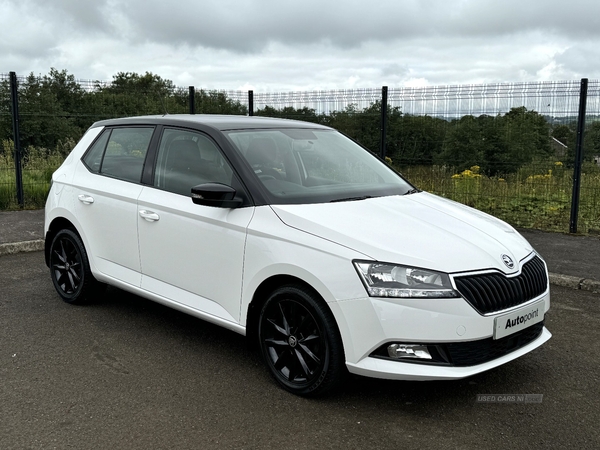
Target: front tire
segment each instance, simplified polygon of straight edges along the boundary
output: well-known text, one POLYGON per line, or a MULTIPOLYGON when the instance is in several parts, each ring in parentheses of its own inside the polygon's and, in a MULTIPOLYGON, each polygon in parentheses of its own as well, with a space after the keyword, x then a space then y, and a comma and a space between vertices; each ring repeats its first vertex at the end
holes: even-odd
POLYGON ((269 297, 262 308, 259 318, 258 337, 262 356, 272 376, 285 389, 297 395, 312 396, 324 393, 340 385, 345 373, 345 361, 341 339, 335 320, 328 308, 317 299, 314 294, 299 286, 291 286, 278 287, 269 297))
POLYGON ((53 284, 60 297, 66 302, 72 304, 81 304, 90 300, 103 291, 105 286, 95 280, 91 272, 87 254, 81 238, 71 229, 63 229, 56 234, 51 244, 49 264, 53 284))

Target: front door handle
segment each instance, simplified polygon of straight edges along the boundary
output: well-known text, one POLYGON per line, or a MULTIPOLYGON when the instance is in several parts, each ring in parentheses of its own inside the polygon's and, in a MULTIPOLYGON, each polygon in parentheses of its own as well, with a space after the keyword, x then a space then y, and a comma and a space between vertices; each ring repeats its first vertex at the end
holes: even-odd
POLYGON ((159 220, 160 219, 159 215, 151 211, 145 210, 139 210, 139 215, 146 220, 150 222, 154 222, 159 220))
POLYGON ((79 194, 78 197, 79 201, 80 201, 85 204, 90 204, 94 203, 94 198, 88 195, 83 194, 79 194))

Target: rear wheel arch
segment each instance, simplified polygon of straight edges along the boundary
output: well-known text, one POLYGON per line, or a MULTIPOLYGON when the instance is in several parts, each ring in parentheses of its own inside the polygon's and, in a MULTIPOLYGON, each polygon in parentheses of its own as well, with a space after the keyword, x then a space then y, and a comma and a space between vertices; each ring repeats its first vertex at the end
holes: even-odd
POLYGON ((45 244, 44 248, 45 252, 45 261, 47 266, 49 266, 49 259, 51 246, 55 236, 60 231, 64 229, 69 229, 75 232, 81 239, 81 236, 72 222, 67 219, 63 217, 56 217, 51 223, 45 236, 45 244))
POLYGON ((97 281, 92 274, 86 249, 81 237, 74 228, 64 227, 58 229, 52 236, 48 260, 51 278, 56 291, 65 302, 72 304, 82 304, 100 297, 104 292, 106 285, 97 281))

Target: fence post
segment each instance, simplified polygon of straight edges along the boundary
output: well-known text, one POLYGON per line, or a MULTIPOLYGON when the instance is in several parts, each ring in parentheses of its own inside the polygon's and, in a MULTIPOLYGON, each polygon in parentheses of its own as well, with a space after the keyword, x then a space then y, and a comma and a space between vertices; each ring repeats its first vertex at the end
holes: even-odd
POLYGON ((583 146, 585 126, 588 80, 587 78, 583 78, 581 81, 578 119, 577 126, 577 132, 575 150, 575 163, 573 175, 573 185, 571 206, 570 227, 570 233, 577 233, 578 217, 581 177, 581 171, 583 160, 583 146))
POLYGON ((189 114, 192 115, 196 114, 195 101, 195 87, 193 86, 189 86, 189 114))
POLYGON ((249 116, 253 116, 254 114, 254 110, 253 112, 254 106, 254 101, 253 94, 253 90, 249 90, 248 93, 248 112, 249 116))
POLYGON ((381 128, 380 151, 381 159, 385 159, 386 153, 386 146, 387 124, 387 116, 388 94, 388 87, 383 85, 382 89, 381 112, 381 128))
POLYGON ((17 200, 20 207, 24 208, 24 200, 23 185, 21 161, 21 154, 22 156, 20 141, 19 121, 18 100, 17 80, 15 72, 10 72, 9 76, 10 78, 11 106, 12 104, 12 121, 14 144, 14 151, 15 173, 16 182, 17 200))

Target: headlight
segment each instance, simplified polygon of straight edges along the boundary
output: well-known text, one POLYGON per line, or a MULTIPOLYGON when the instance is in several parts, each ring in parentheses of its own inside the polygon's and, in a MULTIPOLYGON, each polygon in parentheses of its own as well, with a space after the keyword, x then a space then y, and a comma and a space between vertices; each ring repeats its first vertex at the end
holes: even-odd
POLYGON ((354 264, 367 290, 369 296, 378 297, 423 298, 455 298, 461 296, 454 289, 447 274, 424 269, 386 263, 355 261, 354 264))

